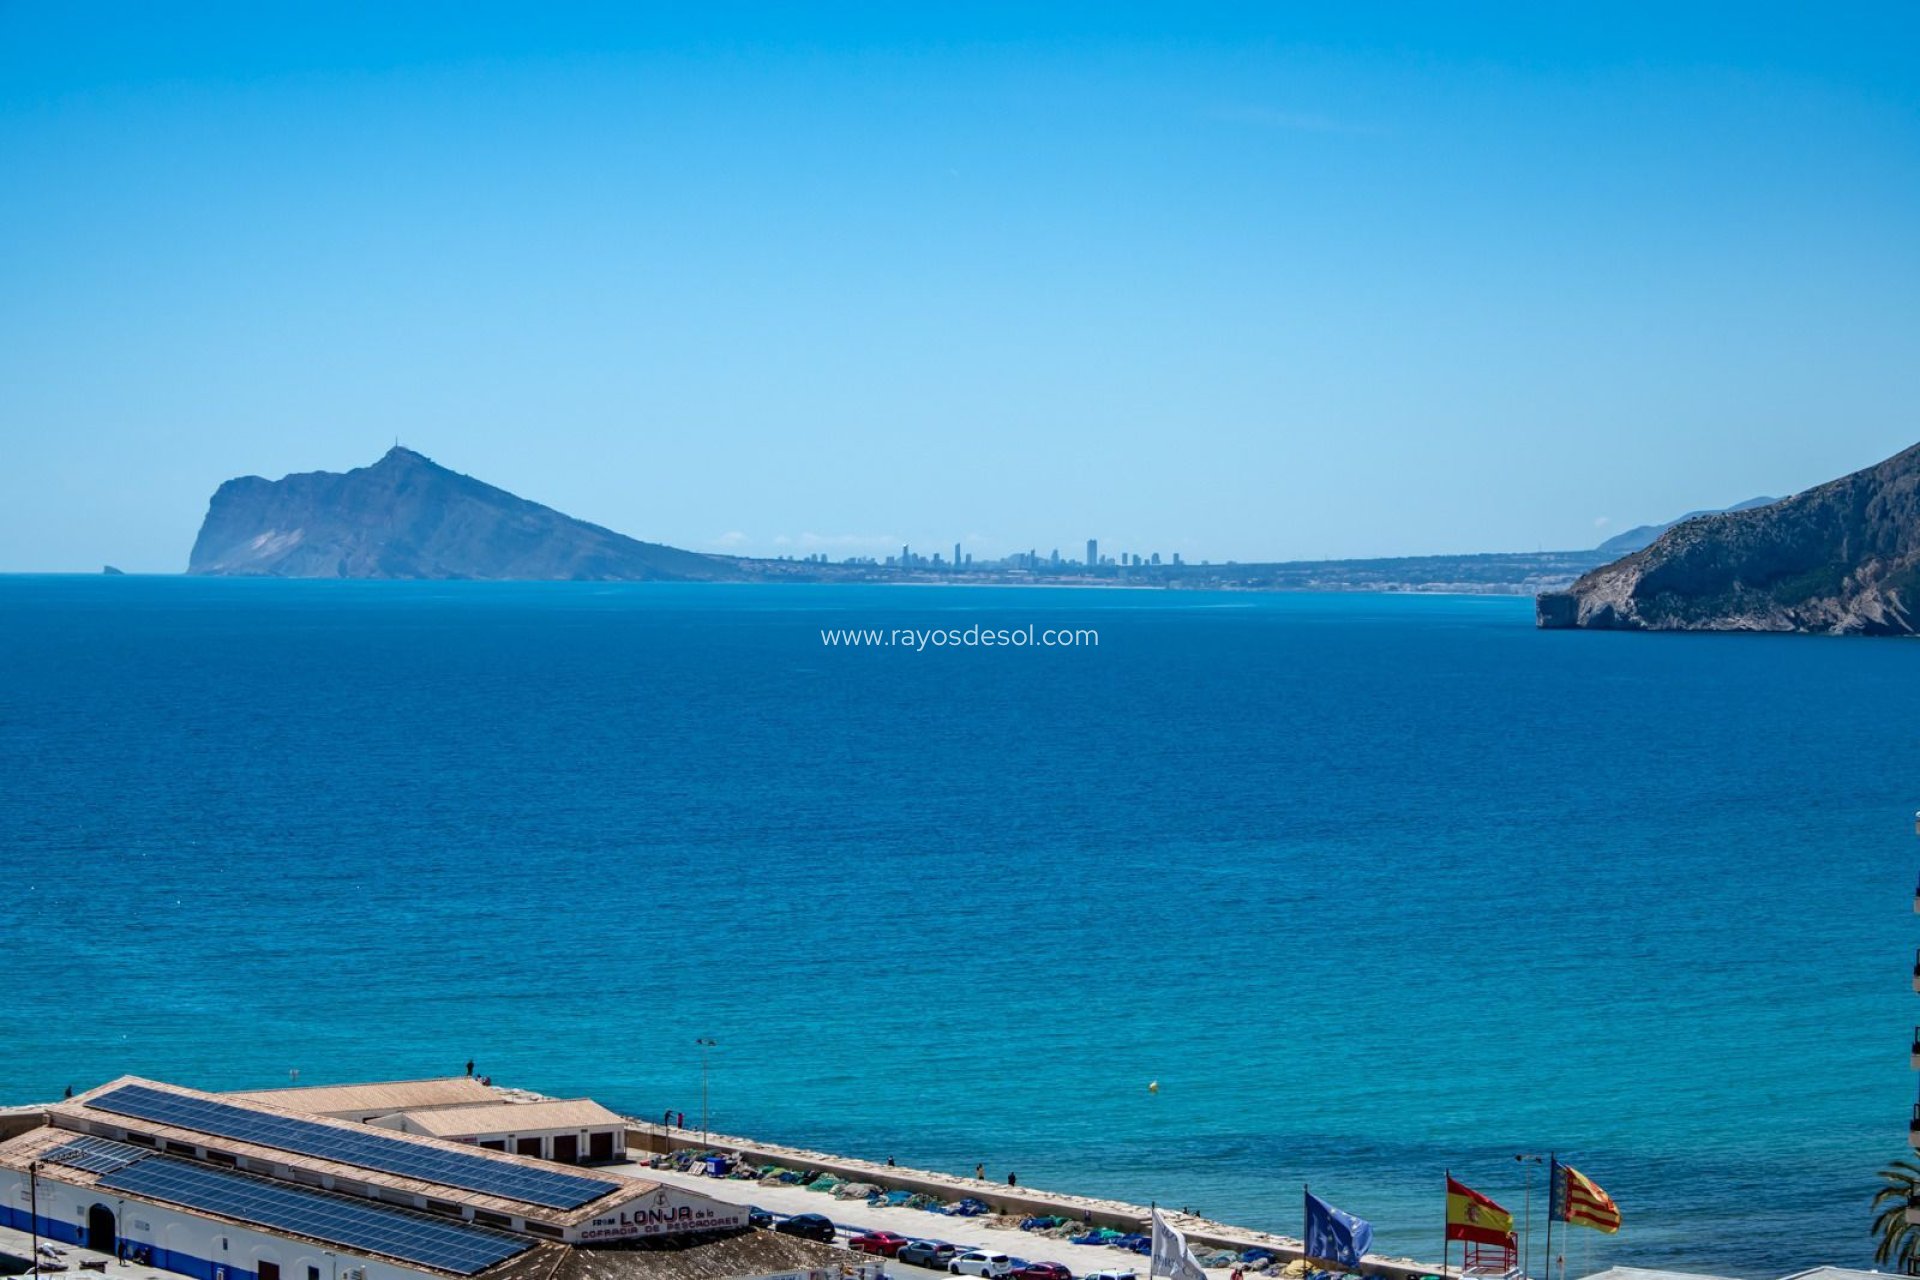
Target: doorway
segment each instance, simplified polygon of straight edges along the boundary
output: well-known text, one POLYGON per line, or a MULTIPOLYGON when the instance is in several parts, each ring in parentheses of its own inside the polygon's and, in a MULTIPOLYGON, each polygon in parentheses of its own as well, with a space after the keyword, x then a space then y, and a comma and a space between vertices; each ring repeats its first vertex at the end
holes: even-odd
POLYGON ((115 1256, 117 1243, 117 1226, 114 1211, 104 1204, 96 1203, 89 1209, 87 1217, 87 1249, 115 1256))

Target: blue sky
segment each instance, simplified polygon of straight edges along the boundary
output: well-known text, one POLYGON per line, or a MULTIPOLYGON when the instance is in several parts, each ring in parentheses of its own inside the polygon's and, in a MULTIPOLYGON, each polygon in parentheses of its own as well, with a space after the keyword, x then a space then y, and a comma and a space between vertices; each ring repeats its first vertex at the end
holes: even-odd
POLYGON ((100 6, 0 4, 0 570, 181 569, 211 490, 225 477, 366 465, 398 438, 450 466, 639 537, 704 549, 841 555, 964 542, 979 555, 1083 545, 1249 559, 1587 546, 1628 525, 1820 482, 1920 440, 1920 7, 1886 6, 1087 6, 699 7, 699 14, 542 6, 100 6))

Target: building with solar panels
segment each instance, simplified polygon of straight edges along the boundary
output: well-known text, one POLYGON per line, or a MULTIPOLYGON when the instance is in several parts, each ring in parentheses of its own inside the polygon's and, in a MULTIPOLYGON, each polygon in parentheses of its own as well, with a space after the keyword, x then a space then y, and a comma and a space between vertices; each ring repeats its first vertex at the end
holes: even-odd
POLYGON ((626 1120, 590 1098, 561 1099, 516 1097, 467 1075, 432 1079, 299 1087, 229 1093, 222 1097, 258 1102, 299 1113, 354 1120, 402 1132, 450 1139, 569 1164, 609 1164, 626 1159, 626 1120))
POLYGON ((746 1209, 683 1189, 330 1117, 300 1114, 266 1103, 125 1077, 45 1109, 48 1123, 0 1143, 0 1224, 206 1280, 389 1280, 482 1276, 506 1280, 531 1266, 539 1275, 555 1275, 571 1247, 746 1233, 746 1209))

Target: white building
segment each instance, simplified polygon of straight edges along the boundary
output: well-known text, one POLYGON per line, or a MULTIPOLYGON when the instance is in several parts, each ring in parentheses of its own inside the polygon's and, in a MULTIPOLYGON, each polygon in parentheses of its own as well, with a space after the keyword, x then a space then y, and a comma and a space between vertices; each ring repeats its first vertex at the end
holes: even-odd
POLYGON ((605 1164, 625 1159, 626 1122, 622 1117, 589 1098, 402 1111, 370 1121, 374 1126, 411 1134, 437 1137, 569 1164, 605 1164))
POLYGON ((417 1111, 512 1104, 509 1097, 470 1075, 357 1084, 308 1086, 225 1093, 221 1097, 265 1104, 299 1113, 366 1122, 404 1111, 417 1111))
POLYGON ((746 1208, 654 1182, 557 1166, 542 1160, 330 1117, 303 1115, 265 1103, 125 1077, 46 1109, 47 1124, 0 1143, 0 1223, 59 1241, 150 1261, 156 1267, 205 1280, 415 1280, 483 1276, 505 1280, 529 1266, 551 1271, 539 1258, 569 1244, 738 1231, 746 1227, 746 1208))

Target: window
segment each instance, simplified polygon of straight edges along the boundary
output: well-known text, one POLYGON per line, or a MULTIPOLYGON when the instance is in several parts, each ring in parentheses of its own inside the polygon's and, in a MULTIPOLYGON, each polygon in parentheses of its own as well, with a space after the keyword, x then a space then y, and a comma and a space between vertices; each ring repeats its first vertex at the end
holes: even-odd
POLYGON ((318 1266, 310 1263, 306 1268, 306 1274, 307 1280, 320 1280, 320 1270, 318 1266))
POLYGON ((565 1238, 562 1230, 551 1225, 529 1221, 525 1224, 526 1232, 533 1234, 558 1239, 565 1238))
POLYGON ((477 1209, 475 1209, 472 1219, 475 1223, 504 1228, 510 1227, 511 1221, 508 1216, 477 1209))
POLYGON ((257 1264, 257 1272, 258 1280, 280 1280, 280 1268, 278 1263, 267 1259, 260 1259, 257 1264))

